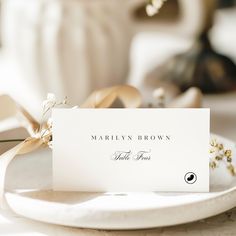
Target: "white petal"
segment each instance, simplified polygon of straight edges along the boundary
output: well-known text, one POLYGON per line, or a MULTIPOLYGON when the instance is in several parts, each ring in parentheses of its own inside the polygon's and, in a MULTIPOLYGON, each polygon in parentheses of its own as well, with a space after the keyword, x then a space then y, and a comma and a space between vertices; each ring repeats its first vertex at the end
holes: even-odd
POLYGON ((52 101, 56 101, 56 97, 55 94, 51 93, 48 93, 47 96, 47 100, 52 101))
POLYGON ((152 16, 156 14, 157 12, 157 10, 153 5, 149 4, 146 6, 146 12, 148 16, 152 16))
POLYGON ((48 102, 48 100, 44 100, 42 103, 42 106, 45 107, 47 106, 48 102))
POLYGON ((53 122, 52 117, 50 117, 47 122, 49 126, 51 126, 53 122))
POLYGON ((153 97, 156 99, 160 98, 165 96, 165 90, 161 87, 156 89, 153 91, 153 97))
POLYGON ((163 1, 161 0, 152 0, 152 4, 155 8, 160 9, 162 7, 163 3, 163 1))

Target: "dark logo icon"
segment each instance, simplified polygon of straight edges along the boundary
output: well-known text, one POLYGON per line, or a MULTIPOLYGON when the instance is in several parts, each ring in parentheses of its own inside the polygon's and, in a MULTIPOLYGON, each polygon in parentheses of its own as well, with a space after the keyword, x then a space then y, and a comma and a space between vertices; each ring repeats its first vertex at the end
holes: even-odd
POLYGON ((184 179, 187 184, 192 184, 196 182, 197 178, 196 174, 192 172, 189 172, 185 174, 184 179))

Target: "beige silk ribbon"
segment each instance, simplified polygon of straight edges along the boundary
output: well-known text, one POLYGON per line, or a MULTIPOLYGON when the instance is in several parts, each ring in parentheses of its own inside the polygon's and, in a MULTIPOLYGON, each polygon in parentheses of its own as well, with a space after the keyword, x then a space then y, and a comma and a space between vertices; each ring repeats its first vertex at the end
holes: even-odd
MULTIPOLYGON (((32 152, 42 146, 47 146, 48 141, 51 137, 52 133, 48 133, 45 135, 41 135, 40 124, 22 107, 10 97, 7 95, 2 95, 0 98, 0 122, 8 118, 15 117, 20 121, 22 125, 26 128, 31 136, 27 138, 22 142, 17 145, 0 156, 0 206, 4 207, 6 204, 4 196, 5 188, 5 180, 7 169, 12 160, 18 155, 32 152)), ((141 96, 138 90, 132 86, 126 85, 117 86, 106 88, 93 92, 87 99, 79 108, 108 108, 112 106, 114 102, 118 99, 122 102, 125 108, 136 108, 140 107, 141 103, 141 96)))

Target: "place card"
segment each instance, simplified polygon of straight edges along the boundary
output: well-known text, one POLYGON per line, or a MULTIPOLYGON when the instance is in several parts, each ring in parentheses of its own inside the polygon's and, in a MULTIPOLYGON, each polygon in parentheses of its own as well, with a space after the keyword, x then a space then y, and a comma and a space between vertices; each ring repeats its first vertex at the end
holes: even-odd
POLYGON ((52 114, 53 120, 53 189, 63 191, 79 191, 96 192, 113 191, 117 192, 150 191, 205 192, 209 191, 209 127, 210 113, 209 109, 146 109, 140 108, 138 109, 54 109, 52 114))

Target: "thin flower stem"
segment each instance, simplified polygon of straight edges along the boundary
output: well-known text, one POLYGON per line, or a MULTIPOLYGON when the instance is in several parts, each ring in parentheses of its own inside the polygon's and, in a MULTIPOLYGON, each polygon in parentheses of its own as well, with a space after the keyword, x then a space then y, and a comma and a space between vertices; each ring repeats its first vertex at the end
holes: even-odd
POLYGON ((0 143, 11 142, 18 142, 26 140, 24 139, 8 139, 6 140, 0 140, 0 143))
POLYGON ((50 132, 48 131, 50 130, 46 129, 42 132, 41 137, 45 137, 43 136, 47 133, 45 132, 50 132))

